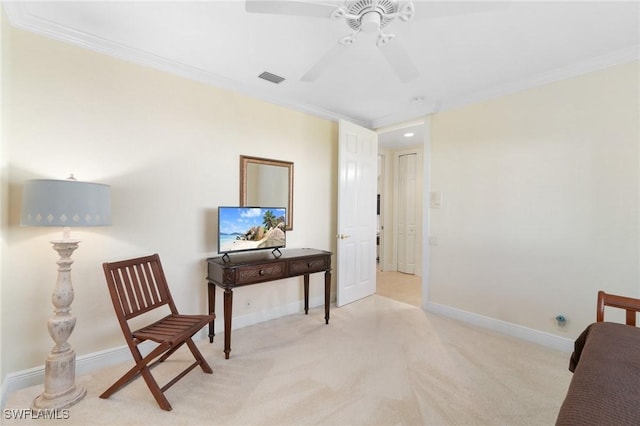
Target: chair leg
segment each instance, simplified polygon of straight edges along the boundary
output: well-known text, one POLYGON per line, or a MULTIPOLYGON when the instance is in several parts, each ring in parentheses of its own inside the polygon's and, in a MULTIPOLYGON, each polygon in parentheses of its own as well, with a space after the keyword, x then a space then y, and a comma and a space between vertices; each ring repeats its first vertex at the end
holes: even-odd
POLYGON ((163 392, 160 388, 158 384, 151 374, 149 369, 146 365, 140 372, 153 396, 158 404, 163 410, 170 411, 173 409, 163 392))
POLYGON ((140 374, 144 379, 149 389, 162 410, 171 411, 172 407, 164 394, 163 389, 158 384, 150 372, 149 363, 162 354, 162 356, 155 362, 161 362, 176 351, 183 343, 186 343, 195 359, 195 363, 167 385, 164 387, 167 388, 174 383, 181 377, 198 364, 205 373, 213 374, 213 370, 207 362, 190 337, 180 344, 168 351, 166 343, 158 346, 143 358, 137 346, 130 348, 136 364, 136 365, 129 370, 109 388, 100 395, 100 398, 106 399, 135 378, 140 374))
POLYGON ((131 381, 141 373, 143 369, 147 369, 148 373, 148 366, 149 362, 156 358, 164 351, 166 351, 167 345, 160 345, 143 358, 137 347, 130 348, 136 364, 111 386, 99 396, 103 399, 109 398, 113 394, 131 381))
POLYGON ((212 374, 213 370, 204 358, 191 338, 186 339, 186 343, 197 362, 199 363, 202 369, 205 373, 212 374))

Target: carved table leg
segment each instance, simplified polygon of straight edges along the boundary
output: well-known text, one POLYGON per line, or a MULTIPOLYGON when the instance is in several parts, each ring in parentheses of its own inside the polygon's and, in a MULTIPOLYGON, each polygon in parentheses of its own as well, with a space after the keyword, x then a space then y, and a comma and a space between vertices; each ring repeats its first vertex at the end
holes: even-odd
POLYGON ((232 306, 233 294, 232 289, 224 289, 224 334, 225 346, 224 351, 225 355, 225 359, 229 359, 230 354, 231 350, 230 346, 231 336, 232 306))
POLYGON ((309 306, 309 274, 305 274, 304 277, 304 299, 305 307, 304 305, 305 310, 305 314, 308 314, 309 306))
MULTIPOLYGON (((215 309, 216 287, 214 283, 208 282, 208 294, 209 314, 215 314, 215 309)), ((214 326, 215 318, 209 325, 209 332, 208 336, 211 344, 212 343, 215 335, 214 326)))
POLYGON ((331 270, 327 270, 325 273, 325 323, 328 324, 330 316, 329 312, 330 308, 330 300, 331 278, 331 270))

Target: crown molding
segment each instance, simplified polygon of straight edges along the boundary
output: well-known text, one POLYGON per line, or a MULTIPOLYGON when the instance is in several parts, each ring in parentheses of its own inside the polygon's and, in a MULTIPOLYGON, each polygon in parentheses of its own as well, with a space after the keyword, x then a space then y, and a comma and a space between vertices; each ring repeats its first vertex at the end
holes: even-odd
POLYGON ((3 2, 2 5, 6 12, 10 24, 14 27, 96 52, 108 55, 129 62, 177 75, 182 77, 265 101, 271 103, 332 121, 348 120, 360 125, 367 125, 363 121, 308 104, 296 102, 274 96, 258 88, 240 84, 228 78, 217 75, 208 71, 122 44, 64 26, 28 13, 21 2, 3 2))
MULTIPOLYGON (((455 98, 444 101, 436 101, 426 102, 420 108, 416 108, 416 112, 413 117, 425 116, 433 113, 442 112, 469 105, 486 101, 544 85, 622 64, 640 60, 640 45, 618 50, 574 64, 531 76, 527 78, 514 82, 496 86, 468 95, 455 98)), ((400 114, 392 114, 374 120, 369 123, 372 128, 379 128, 388 126, 408 119, 400 114)))
POLYGON ((531 76, 528 78, 502 85, 496 86, 487 90, 479 91, 471 95, 455 98, 441 104, 439 111, 445 111, 460 107, 493 99, 552 83, 586 74, 619 65, 639 60, 640 58, 640 44, 632 47, 618 50, 574 64, 531 76))

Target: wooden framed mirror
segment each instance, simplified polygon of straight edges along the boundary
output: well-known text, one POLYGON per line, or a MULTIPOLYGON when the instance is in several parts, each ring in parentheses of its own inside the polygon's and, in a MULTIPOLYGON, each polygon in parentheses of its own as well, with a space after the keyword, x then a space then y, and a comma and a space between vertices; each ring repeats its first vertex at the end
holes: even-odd
POLYGON ((284 161, 255 157, 240 155, 240 206, 273 207, 286 207, 286 230, 292 230, 293 226, 293 162, 284 161))

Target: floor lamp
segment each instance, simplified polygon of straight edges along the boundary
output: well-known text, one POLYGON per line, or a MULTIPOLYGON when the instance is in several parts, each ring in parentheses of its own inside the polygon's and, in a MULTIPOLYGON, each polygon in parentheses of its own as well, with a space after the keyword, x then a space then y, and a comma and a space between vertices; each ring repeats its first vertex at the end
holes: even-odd
POLYGON ((57 282, 52 295, 54 314, 48 321, 49 333, 55 343, 48 356, 45 365, 44 392, 33 400, 32 409, 59 409, 69 407, 82 399, 86 392, 85 386, 75 384, 75 352, 67 341, 73 331, 77 318, 71 314, 70 309, 74 296, 70 272, 72 263, 71 256, 77 248, 80 241, 70 238, 70 227, 82 227, 105 226, 111 224, 110 203, 110 191, 108 185, 76 181, 72 175, 66 180, 37 179, 25 182, 23 194, 23 204, 21 220, 22 225, 35 226, 60 227, 64 228, 62 239, 51 241, 53 248, 59 253, 57 282))

